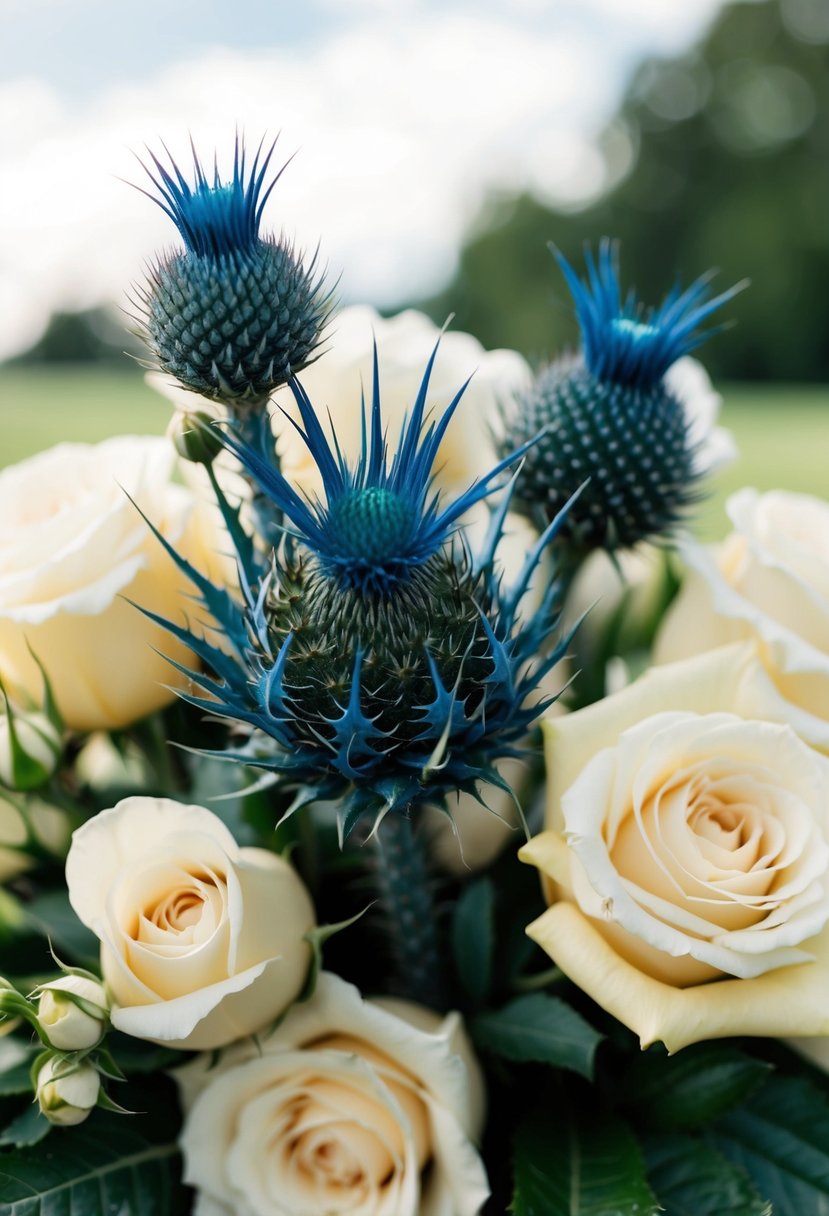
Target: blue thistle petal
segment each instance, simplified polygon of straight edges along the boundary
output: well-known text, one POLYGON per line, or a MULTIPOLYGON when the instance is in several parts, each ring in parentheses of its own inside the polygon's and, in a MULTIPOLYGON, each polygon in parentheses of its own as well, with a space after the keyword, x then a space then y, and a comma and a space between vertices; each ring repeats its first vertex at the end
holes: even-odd
POLYGON ((432 486, 434 465, 441 441, 468 384, 464 384, 448 405, 438 423, 424 427, 425 404, 433 365, 439 346, 435 344, 411 411, 404 419, 396 452, 389 467, 382 425, 376 347, 370 429, 363 413, 361 453, 353 468, 343 460, 333 435, 333 451, 307 393, 295 377, 290 384, 300 415, 300 424, 289 418, 304 441, 320 473, 326 501, 312 503, 302 498, 281 472, 231 433, 223 440, 261 490, 295 527, 295 535, 318 556, 327 571, 339 579, 343 587, 378 594, 390 594, 396 585, 440 551, 452 533, 458 520, 483 498, 493 492, 502 473, 533 444, 529 441, 497 463, 486 475, 444 506, 432 486))
POLYGON ((623 297, 619 281, 617 246, 604 239, 596 259, 588 249, 584 281, 560 252, 552 248, 573 296, 582 336, 582 348, 577 356, 565 356, 542 370, 505 420, 504 452, 531 438, 538 438, 516 477, 514 505, 541 528, 571 503, 559 538, 575 563, 591 548, 616 549, 671 536, 700 496, 699 482, 703 473, 682 402, 666 387, 665 374, 678 358, 699 346, 722 327, 702 328, 712 315, 746 285, 742 283, 711 297, 709 275, 703 275, 683 291, 677 284, 658 307, 645 310, 632 290, 623 297), (581 485, 585 487, 577 503, 573 497, 581 485))
POLYGON ((581 280, 572 266, 555 246, 550 247, 564 275, 573 298, 580 327, 584 360, 588 368, 597 379, 647 390, 660 382, 669 368, 677 359, 695 349, 720 330, 722 325, 705 331, 699 328, 709 317, 744 288, 746 283, 739 283, 714 297, 709 296, 710 274, 702 275, 682 293, 677 285, 656 308, 645 309, 632 290, 622 303, 618 264, 618 246, 605 238, 600 244, 597 264, 590 249, 586 250, 587 281, 581 280))
MULTIPOLYGON (((235 638, 231 655, 214 654, 195 637, 192 645, 210 670, 194 682, 205 696, 185 695, 192 704, 246 724, 260 744, 231 753, 238 761, 271 773, 280 785, 298 789, 298 806, 317 797, 338 798, 343 839, 366 813, 379 817, 428 801, 441 805, 449 793, 462 790, 477 794, 499 758, 514 755, 544 700, 534 695, 539 680, 563 652, 553 640, 558 626, 558 585, 552 584, 541 598, 541 606, 522 621, 519 604, 562 520, 555 521, 532 551, 516 584, 505 588, 496 560, 510 493, 493 513, 493 525, 482 555, 474 561, 457 530, 463 514, 498 486, 514 456, 506 457, 464 493, 444 502, 433 487, 433 468, 439 445, 464 389, 457 393, 437 422, 427 419, 425 404, 436 348, 390 457, 382 417, 377 360, 369 407, 364 410, 360 455, 350 464, 333 436, 329 440, 300 383, 291 381, 299 412, 299 427, 324 482, 322 500, 306 500, 265 457, 231 428, 223 440, 261 492, 285 518, 285 535, 267 566, 230 517, 232 541, 239 551, 241 598, 230 612, 222 600, 217 603, 235 638), (541 648, 545 657, 529 664, 541 648)), ((201 575, 193 577, 203 605, 216 599, 201 575)), ((188 640, 188 630, 175 626, 176 636, 188 640)))
POLYGON ((137 304, 148 343, 162 368, 194 392, 235 405, 263 402, 294 373, 312 361, 332 303, 316 270, 316 255, 306 267, 288 242, 259 234, 264 206, 285 167, 269 177, 275 143, 261 142, 249 167, 243 139, 236 138, 232 176, 223 181, 216 164, 211 175, 206 172, 191 140, 194 179, 190 183, 165 147, 168 164, 148 148, 151 166, 140 160, 155 190, 142 190, 172 219, 184 243, 184 250, 162 258, 152 270, 147 288, 137 290, 137 304))

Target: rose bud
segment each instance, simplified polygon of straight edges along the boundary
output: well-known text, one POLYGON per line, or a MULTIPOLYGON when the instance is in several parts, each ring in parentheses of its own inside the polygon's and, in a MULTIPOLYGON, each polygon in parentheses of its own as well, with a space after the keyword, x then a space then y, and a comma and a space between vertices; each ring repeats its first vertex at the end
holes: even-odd
POLYGON ((204 411, 186 411, 176 410, 167 428, 167 435, 171 440, 177 453, 182 459, 198 464, 210 465, 222 449, 220 433, 215 425, 217 418, 204 411))
POLYGON ((62 1051, 86 1051, 97 1045, 103 1037, 109 1020, 108 1001, 103 985, 95 980, 76 975, 69 974, 42 986, 39 991, 38 1023, 51 1046, 62 1051))
POLYGON ((42 1114, 53 1124, 64 1126, 76 1125, 84 1121, 95 1106, 100 1092, 100 1078, 95 1068, 86 1063, 79 1063, 61 1056, 52 1056, 47 1059, 38 1072, 36 1084, 36 1095, 42 1114))
POLYGON ((0 713, 0 784, 14 790, 25 791, 40 787, 51 777, 58 767, 63 750, 61 732, 45 713, 12 711, 8 702, 6 713, 0 713))

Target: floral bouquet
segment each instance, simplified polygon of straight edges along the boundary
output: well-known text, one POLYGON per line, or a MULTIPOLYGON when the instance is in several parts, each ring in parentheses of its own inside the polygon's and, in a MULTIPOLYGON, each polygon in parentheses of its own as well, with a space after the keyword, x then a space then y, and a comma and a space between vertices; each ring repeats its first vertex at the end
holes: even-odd
POLYGON ((314 262, 262 228, 274 147, 237 144, 230 172, 149 154, 147 192, 175 224, 182 243, 155 262, 134 303, 159 385, 176 405, 168 436, 61 445, 0 473, 0 868, 0 1212, 14 1216, 469 1216, 510 1211, 521 1216, 812 1216, 829 1206, 829 721, 829 506, 801 495, 742 491, 728 504, 734 532, 713 550, 692 542, 686 529, 712 468, 729 455, 729 438, 714 426, 718 398, 690 355, 739 288, 713 295, 707 275, 648 309, 621 287, 616 249, 607 241, 578 268, 552 249, 575 304, 582 344, 533 375, 521 358, 407 313, 385 321, 364 308, 337 310, 314 262))

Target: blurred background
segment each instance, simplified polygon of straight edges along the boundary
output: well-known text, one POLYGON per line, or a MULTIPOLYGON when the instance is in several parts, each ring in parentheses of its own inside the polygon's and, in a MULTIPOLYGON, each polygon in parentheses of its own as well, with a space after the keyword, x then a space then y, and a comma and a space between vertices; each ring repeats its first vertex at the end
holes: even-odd
POLYGON ((702 357, 725 401, 723 419, 738 438, 742 460, 725 473, 700 525, 706 536, 723 532, 723 497, 738 485, 785 486, 826 495, 829 448, 829 348, 825 305, 829 288, 829 0, 458 0, 307 0, 303 5, 222 0, 0 0, 4 48, 0 76, 0 465, 64 439, 92 439, 129 431, 162 432, 170 407, 145 386, 122 308, 145 263, 175 236, 167 218, 134 185, 146 180, 134 154, 166 144, 186 164, 190 134, 208 159, 216 146, 228 165, 236 126, 256 142, 263 133, 278 134, 282 159, 297 153, 268 204, 267 222, 312 250, 319 244, 343 303, 371 303, 389 314, 412 305, 475 334, 487 347, 514 347, 539 364, 575 340, 569 297, 546 246, 552 239, 571 259, 605 233, 621 239, 623 280, 655 304, 672 284, 716 266, 721 287, 748 276, 752 285, 726 311, 735 324, 705 347, 702 357))

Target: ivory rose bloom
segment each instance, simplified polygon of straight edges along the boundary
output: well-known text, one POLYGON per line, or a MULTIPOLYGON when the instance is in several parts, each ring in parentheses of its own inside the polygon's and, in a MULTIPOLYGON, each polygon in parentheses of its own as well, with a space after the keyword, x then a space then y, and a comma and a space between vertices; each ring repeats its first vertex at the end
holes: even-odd
POLYGON ((45 667, 66 725, 77 730, 107 729, 127 725, 170 701, 174 670, 156 650, 186 664, 190 655, 181 644, 142 615, 127 599, 174 620, 183 620, 184 593, 192 590, 126 495, 130 495, 168 541, 200 564, 188 530, 193 495, 171 482, 175 459, 171 447, 161 438, 126 436, 96 444, 62 444, 0 472, 0 679, 38 704, 42 697, 42 677, 29 648, 45 667))
POLYGON ((671 1051, 697 1040, 737 1034, 829 1034, 829 783, 829 760, 803 742, 781 715, 785 708, 750 646, 735 646, 689 661, 651 670, 644 678, 589 708, 545 724, 548 789, 547 830, 524 847, 520 856, 540 868, 551 907, 527 930, 565 972, 595 1000, 639 1034, 643 1045, 662 1039, 671 1051))
POLYGON ((322 973, 311 1001, 295 1006, 276 1030, 261 1044, 261 1055, 246 1046, 230 1049, 212 1069, 209 1060, 199 1059, 178 1072, 186 1118, 181 1142, 185 1161, 185 1181, 198 1189, 197 1216, 308 1216, 333 1212, 358 1216, 476 1216, 489 1193, 484 1168, 472 1142, 483 1125, 483 1093, 480 1075, 465 1041, 459 1014, 443 1017, 404 1001, 364 1001, 356 988, 332 974, 322 973))
POLYGON ((721 394, 717 393, 703 364, 691 356, 683 356, 670 367, 665 377, 665 388, 682 403, 688 428, 688 441, 694 451, 694 468, 700 474, 709 474, 733 461, 737 455, 737 449, 732 435, 727 429, 717 426, 716 422, 722 402, 721 394))
MULTIPOLYGON (((373 342, 376 337, 384 422, 392 451, 406 411, 410 411, 440 331, 426 315, 410 309, 386 320, 370 307, 354 306, 343 309, 332 319, 321 356, 303 370, 299 378, 322 419, 330 413, 343 454, 354 460, 360 452, 363 391, 369 401, 373 380, 373 342)), ((472 335, 450 330, 443 334, 430 382, 427 406, 441 413, 468 378, 472 377, 442 444, 436 464, 436 485, 447 490, 464 490, 498 460, 490 439, 490 427, 498 424, 498 407, 529 386, 532 372, 523 357, 511 350, 486 351, 472 335)), ((284 474, 305 491, 316 492, 321 488, 319 473, 302 439, 281 413, 282 409, 297 422, 299 417, 290 388, 275 393, 273 422, 284 474)), ((202 400, 159 374, 150 374, 147 382, 184 412, 203 405, 202 400)), ((226 457, 219 458, 230 488, 238 490, 238 482, 227 469, 226 457)))
POLYGON ((75 832, 65 868, 70 901, 78 916, 101 940, 101 970, 112 999, 112 1026, 136 1037, 191 1050, 213 1049, 266 1027, 300 993, 310 962, 310 947, 302 938, 315 924, 309 895, 293 869, 280 857, 259 848, 239 848, 227 828, 209 809, 136 795, 97 815, 75 832))
POLYGON ((781 695, 807 717, 810 742, 829 752, 829 504, 814 497, 779 491, 762 494, 746 488, 729 498, 727 508, 734 530, 721 545, 710 548, 687 541, 679 549, 689 571, 678 596, 667 615, 655 645, 656 662, 670 662, 740 639, 756 639, 763 663, 781 695))
MULTIPOLYGON (((323 355, 302 372, 299 379, 321 416, 330 412, 343 453, 354 459, 360 452, 362 417, 361 394, 371 400, 373 341, 376 337, 384 422, 392 451, 406 411, 410 411, 440 331, 425 315, 410 309, 386 320, 368 306, 353 306, 340 311, 333 319, 323 355)), ((497 424, 499 404, 508 404, 515 393, 528 388, 532 373, 522 356, 510 350, 486 351, 472 335, 449 330, 443 334, 430 381, 426 407, 442 412, 468 378, 472 377, 440 448, 436 463, 436 486, 461 491, 493 466, 497 459, 490 438, 489 428, 497 424)), ((319 473, 300 435, 283 421, 278 427, 279 449, 285 474, 307 490, 319 489, 319 473)), ((282 389, 273 400, 297 421, 298 415, 290 390, 282 389)))

